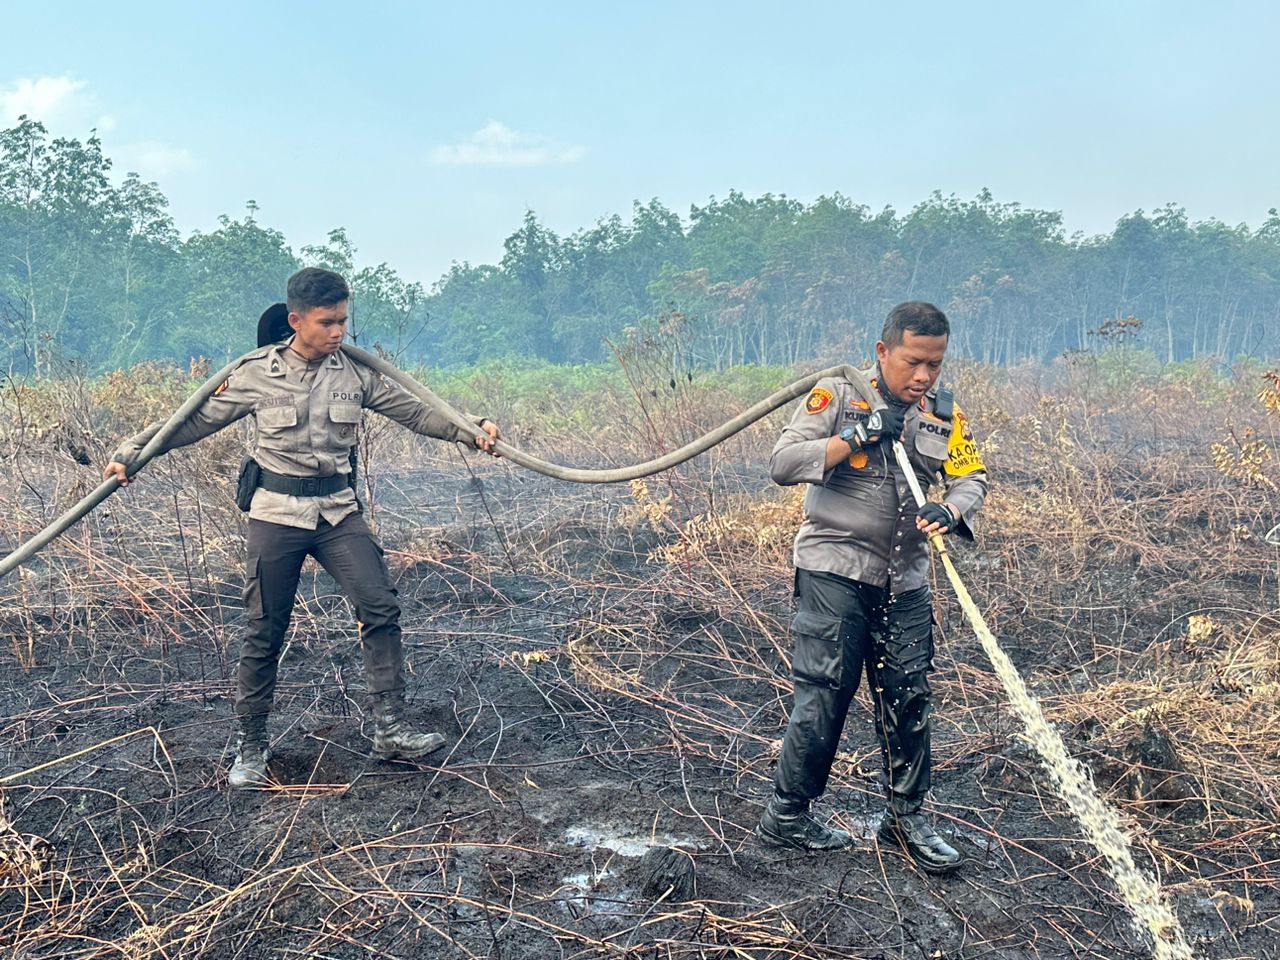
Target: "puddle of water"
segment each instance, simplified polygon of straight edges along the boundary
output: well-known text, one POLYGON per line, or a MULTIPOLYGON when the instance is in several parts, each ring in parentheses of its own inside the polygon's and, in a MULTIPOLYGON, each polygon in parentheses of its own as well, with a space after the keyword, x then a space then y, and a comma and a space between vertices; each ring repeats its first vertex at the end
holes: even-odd
POLYGON ((881 818, 880 814, 869 816, 856 816, 847 814, 838 821, 833 821, 851 832, 853 836, 862 839, 874 838, 878 829, 881 818))
POLYGON ((563 883, 584 892, 590 891, 599 882, 614 875, 615 871, 609 869, 605 869, 594 873, 581 873, 561 878, 563 883))
POLYGON ((624 857, 641 857, 652 846, 658 845, 696 847, 702 846, 689 838, 679 838, 664 834, 639 836, 620 834, 608 828, 587 824, 570 827, 565 833, 565 841, 572 845, 593 849, 602 848, 624 857))

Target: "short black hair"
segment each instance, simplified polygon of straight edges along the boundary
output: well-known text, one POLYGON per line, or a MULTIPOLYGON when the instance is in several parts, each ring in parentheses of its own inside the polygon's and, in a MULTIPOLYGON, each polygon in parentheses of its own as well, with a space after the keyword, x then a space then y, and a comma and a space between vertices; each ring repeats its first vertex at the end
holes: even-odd
POLYGON ((315 267, 308 267, 299 271, 289 278, 287 285, 287 304, 289 312, 301 314, 313 308, 333 306, 350 298, 350 289, 345 279, 335 272, 315 267))
POLYGON ((922 301, 908 301, 895 306, 888 315, 881 334, 881 339, 888 348, 903 344, 904 332, 909 331, 918 336, 949 336, 950 331, 948 319, 942 311, 933 304, 922 301))

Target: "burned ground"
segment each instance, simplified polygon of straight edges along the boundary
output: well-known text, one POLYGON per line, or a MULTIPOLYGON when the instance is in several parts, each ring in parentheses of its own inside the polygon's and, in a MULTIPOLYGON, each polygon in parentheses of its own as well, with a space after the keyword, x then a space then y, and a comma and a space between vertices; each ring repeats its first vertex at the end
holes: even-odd
MULTIPOLYGON (((358 651, 347 606, 323 571, 305 576, 272 721, 274 788, 244 795, 226 791, 239 611, 239 521, 222 484, 178 454, 3 586, 4 826, 0 841, 0 946, 17 958, 710 957, 1120 958, 1149 956, 1098 858, 1055 796, 945 584, 938 583, 934 812, 968 862, 953 878, 931 878, 873 838, 881 797, 878 752, 864 690, 858 695, 821 813, 859 838, 848 853, 796 856, 762 847, 752 838, 786 720, 790 540, 799 511, 794 493, 768 487, 760 460, 763 429, 747 457, 714 459, 637 489, 559 485, 501 464, 400 457, 377 470, 373 514, 402 594, 413 715, 449 738, 447 750, 418 765, 368 759, 358 651), (694 866, 687 900, 654 890, 643 854, 668 847, 694 866)), ((1275 956, 1278 777, 1276 691, 1280 688, 1275 549, 1237 530, 1265 528, 1265 511, 1245 487, 1169 451, 1095 442, 1088 457, 1056 458, 1050 410, 1031 422, 1002 421, 994 409, 993 465, 1011 464, 975 548, 960 548, 961 571, 1021 671, 1131 829, 1137 859, 1161 879, 1200 958, 1275 956)), ((35 467, 7 513, 25 537, 55 499, 35 467)))

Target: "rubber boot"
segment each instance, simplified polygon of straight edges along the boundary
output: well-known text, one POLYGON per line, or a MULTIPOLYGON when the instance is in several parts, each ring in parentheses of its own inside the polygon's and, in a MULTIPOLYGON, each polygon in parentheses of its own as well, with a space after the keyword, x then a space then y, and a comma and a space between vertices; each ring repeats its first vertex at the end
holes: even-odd
POLYGON ((375 730, 372 743, 372 752, 376 758, 385 760, 410 759, 424 756, 444 747, 445 739, 441 734, 433 732, 420 732, 413 730, 403 718, 404 704, 402 696, 376 696, 373 701, 373 712, 375 723, 375 730))
POLYGON ((235 759, 228 775, 228 782, 231 789, 260 789, 270 784, 266 766, 270 758, 265 716, 252 716, 241 719, 242 730, 237 745, 235 759))
POLYGON ((807 803, 796 803, 774 794, 766 804, 760 820, 755 829, 757 835, 766 845, 813 851, 829 851, 842 849, 852 844, 853 839, 848 832, 822 824, 807 809, 807 803))
POLYGON ((885 842, 895 844, 906 851, 923 871, 933 874, 948 874, 959 868, 962 859, 961 854, 940 836, 922 812, 896 813, 891 809, 885 812, 878 830, 878 837, 885 842))

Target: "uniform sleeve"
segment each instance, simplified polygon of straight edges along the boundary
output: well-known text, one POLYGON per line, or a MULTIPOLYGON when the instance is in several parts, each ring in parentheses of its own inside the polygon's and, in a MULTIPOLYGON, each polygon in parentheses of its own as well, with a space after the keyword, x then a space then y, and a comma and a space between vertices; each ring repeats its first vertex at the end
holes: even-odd
POLYGON ((795 410, 791 421, 784 429, 770 456, 770 477, 776 484, 787 486, 803 483, 820 484, 824 482, 826 449, 829 438, 835 434, 836 419, 839 414, 838 391, 834 380, 828 378, 820 381, 795 410))
POLYGON ((989 485, 988 473, 967 418, 957 405, 954 412, 951 435, 948 444, 948 458, 943 465, 944 501, 956 507, 961 516, 954 532, 972 541, 976 515, 986 498, 989 485))
MULTIPOLYGON (((358 364, 357 368, 364 383, 364 406, 401 424, 415 433, 451 442, 469 442, 475 438, 465 434, 447 418, 394 382, 367 367, 358 364)), ((479 427, 486 418, 467 415, 479 427)))
MULTIPOLYGON (((249 414, 256 404, 256 393, 250 389, 249 380, 239 367, 197 408, 179 428, 160 453, 195 443, 249 414)), ((152 424, 117 448, 112 457, 114 461, 131 465, 143 448, 162 427, 163 421, 152 424)))

